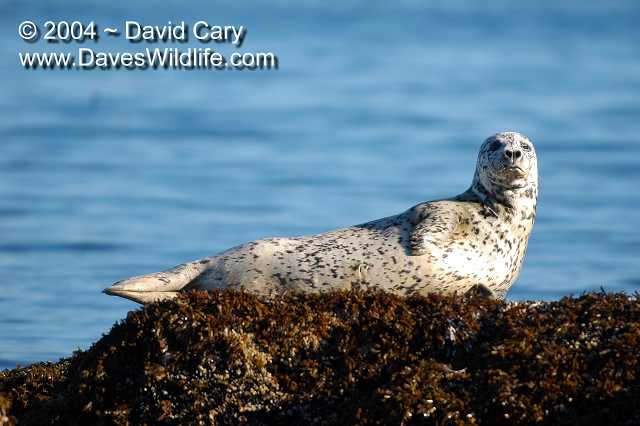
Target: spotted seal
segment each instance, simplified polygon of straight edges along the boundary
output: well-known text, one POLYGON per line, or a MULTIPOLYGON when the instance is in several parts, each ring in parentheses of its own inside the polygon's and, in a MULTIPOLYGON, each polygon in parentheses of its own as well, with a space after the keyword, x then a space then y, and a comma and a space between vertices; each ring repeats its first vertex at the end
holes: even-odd
POLYGON ((288 292, 322 292, 335 289, 376 288, 404 295, 431 293, 463 293, 477 289, 489 296, 502 299, 519 274, 535 218, 538 188, 537 158, 533 144, 527 137, 515 132, 503 132, 490 137, 481 145, 474 177, 469 189, 455 197, 421 203, 400 214, 362 224, 311 236, 264 239, 240 245, 214 256, 183 264, 165 271, 123 280, 104 290, 108 295, 117 295, 142 303, 173 297, 180 291, 195 289, 241 288, 267 297, 288 292))

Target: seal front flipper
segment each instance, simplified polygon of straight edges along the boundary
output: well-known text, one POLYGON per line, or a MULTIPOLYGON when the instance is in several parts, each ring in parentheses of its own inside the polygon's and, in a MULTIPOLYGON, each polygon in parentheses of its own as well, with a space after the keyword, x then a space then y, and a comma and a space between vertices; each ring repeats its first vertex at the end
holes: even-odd
POLYGON ((459 224, 459 217, 454 210, 447 208, 439 208, 436 203, 424 203, 413 207, 409 211, 409 220, 413 227, 410 233, 410 255, 415 256, 423 255, 428 253, 430 247, 434 245, 440 246, 446 241, 450 240, 452 235, 459 224))
POLYGON ((207 269, 210 264, 211 257, 196 261, 185 263, 173 268, 163 271, 150 274, 133 277, 117 282, 110 287, 102 291, 107 294, 126 298, 136 302, 144 304, 175 297, 183 289, 207 269))

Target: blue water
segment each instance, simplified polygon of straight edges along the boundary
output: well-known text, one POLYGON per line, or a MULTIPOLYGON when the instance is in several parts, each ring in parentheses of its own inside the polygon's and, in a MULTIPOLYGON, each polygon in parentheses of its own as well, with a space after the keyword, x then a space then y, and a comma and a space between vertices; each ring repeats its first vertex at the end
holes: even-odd
MULTIPOLYGON (((594 289, 634 292, 640 288, 640 26, 640 5, 634 0, 611 3, 593 1, 528 4, 504 1, 476 2, 397 2, 346 1, 327 6, 320 2, 252 2, 252 6, 217 2, 131 2, 43 1, 38 4, 6 0, 0 4, 0 171, 0 368, 61 357, 88 346, 137 304, 101 294, 101 289, 122 278, 163 269, 256 238, 314 233, 398 213, 418 202, 459 193, 469 185, 478 146, 487 135, 512 128, 528 135, 537 143, 541 179, 539 214, 521 277, 508 295, 512 299, 553 299, 594 289), (27 45, 15 35, 20 20, 62 19, 94 20, 104 27, 134 18, 151 24, 206 19, 212 24, 246 26, 249 30, 241 51, 273 51, 279 56, 278 71, 26 71, 19 66, 17 51, 57 49, 42 43, 27 45)), ((138 50, 123 42, 102 40, 95 49, 138 50)))

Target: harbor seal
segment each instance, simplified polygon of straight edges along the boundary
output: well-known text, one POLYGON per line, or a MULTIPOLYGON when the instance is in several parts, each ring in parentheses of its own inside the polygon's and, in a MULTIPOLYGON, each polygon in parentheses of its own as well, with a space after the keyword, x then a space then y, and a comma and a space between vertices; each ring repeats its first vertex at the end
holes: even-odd
POLYGON ((235 247, 214 256, 183 264, 165 271, 131 278, 118 282, 103 291, 107 294, 121 296, 140 303, 145 303, 173 297, 184 290, 232 288, 241 289, 267 297, 290 292, 321 292, 338 289, 375 288, 404 295, 433 293, 464 293, 473 290, 502 299, 519 274, 535 218, 538 190, 537 157, 533 143, 525 136, 515 132, 503 132, 487 138, 481 146, 472 183, 468 190, 454 197, 417 204, 403 213, 359 225, 310 236, 258 240, 235 247))

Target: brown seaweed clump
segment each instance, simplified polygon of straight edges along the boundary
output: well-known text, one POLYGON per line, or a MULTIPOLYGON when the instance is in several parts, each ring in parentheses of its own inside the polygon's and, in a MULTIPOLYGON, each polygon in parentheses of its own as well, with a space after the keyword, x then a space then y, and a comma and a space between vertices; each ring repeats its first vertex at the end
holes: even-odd
POLYGON ((511 304, 483 299, 433 296, 405 298, 378 292, 339 292, 322 295, 287 296, 268 303, 241 291, 193 292, 174 300, 150 305, 131 313, 87 351, 80 351, 56 364, 44 363, 0 373, 0 424, 40 425, 57 424, 288 424, 561 425, 587 424, 640 425, 640 301, 622 294, 589 294, 556 302, 511 304))

